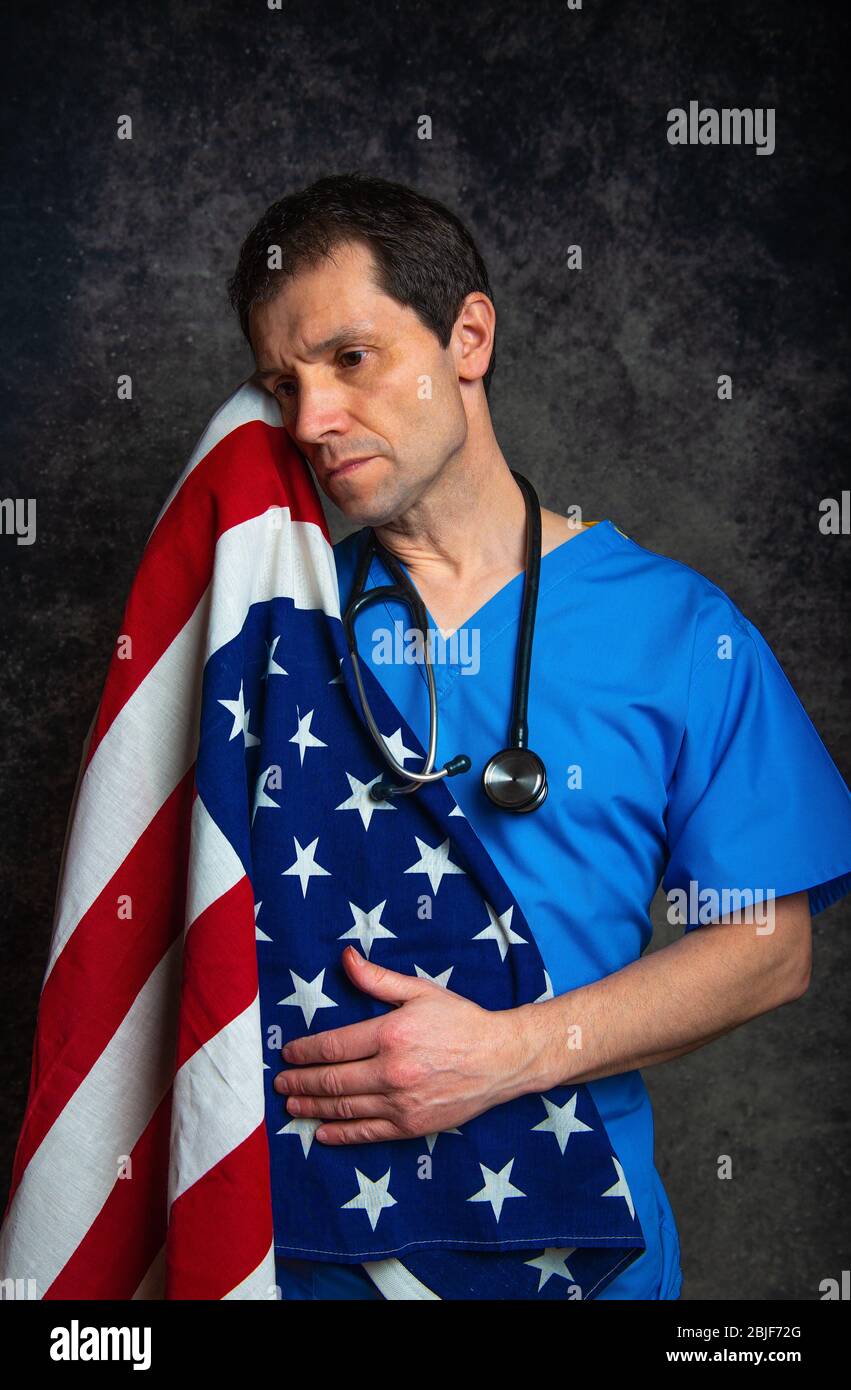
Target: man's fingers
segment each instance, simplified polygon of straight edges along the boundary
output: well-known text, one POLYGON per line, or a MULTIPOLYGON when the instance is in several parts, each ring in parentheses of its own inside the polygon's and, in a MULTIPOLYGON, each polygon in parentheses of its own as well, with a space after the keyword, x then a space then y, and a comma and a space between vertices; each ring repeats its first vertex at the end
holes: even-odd
POLYGON ((301 1117, 341 1120, 368 1119, 392 1119, 392 1111, 385 1096, 378 1094, 349 1094, 332 1098, 315 1096, 287 1099, 287 1110, 289 1114, 301 1117))
POLYGON ((380 1000, 397 1005, 422 994, 435 986, 415 976, 399 972, 370 961, 351 945, 342 952, 342 959, 347 975, 358 988, 380 1000))
POLYGON ((409 1137, 400 1132, 398 1128, 393 1122, 382 1119, 347 1122, 326 1122, 315 1132, 315 1137, 324 1143, 331 1145, 370 1142, 378 1142, 409 1137))
POLYGON ((295 1064, 318 1063, 331 1063, 355 1060, 374 1056, 379 1052, 378 1041, 381 1017, 370 1019, 293 1040, 282 1049, 284 1060, 295 1064))
POLYGON ((350 1096, 378 1091, 384 1089, 376 1060, 370 1059, 323 1067, 293 1068, 275 1077, 274 1088, 283 1094, 298 1096, 350 1096))

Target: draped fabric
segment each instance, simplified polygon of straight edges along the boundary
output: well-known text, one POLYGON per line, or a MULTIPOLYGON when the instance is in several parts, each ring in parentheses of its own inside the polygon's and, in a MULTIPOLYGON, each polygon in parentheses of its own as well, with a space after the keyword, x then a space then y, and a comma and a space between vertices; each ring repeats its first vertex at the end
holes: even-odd
MULTIPOLYGON (((155 522, 134 580, 100 702, 85 745, 68 825, 34 1044, 29 1092, 0 1239, 0 1274, 13 1298, 275 1298, 275 1253, 364 1265, 386 1297, 499 1298, 593 1297, 645 1247, 624 1174, 587 1087, 566 1085, 506 1102, 447 1132, 382 1143, 330 1146, 315 1138, 316 1122, 292 1119, 272 1085, 286 1040, 377 1015, 389 1007, 352 986, 340 961, 347 940, 377 963, 433 981, 490 1009, 508 1009, 552 997, 533 930, 445 783, 381 804, 367 794, 384 767, 363 722, 345 643, 333 554, 315 486, 266 393, 245 382, 216 413, 155 522)), ((369 699, 381 729, 409 756, 420 744, 368 671, 369 699)))

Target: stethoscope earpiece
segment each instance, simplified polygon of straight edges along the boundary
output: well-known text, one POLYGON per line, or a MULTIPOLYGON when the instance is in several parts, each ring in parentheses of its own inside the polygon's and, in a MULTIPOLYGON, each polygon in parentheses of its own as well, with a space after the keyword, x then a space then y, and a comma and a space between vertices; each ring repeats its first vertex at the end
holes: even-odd
POLYGON ((500 809, 521 813, 537 809, 546 797, 548 789, 545 766, 540 757, 528 748, 509 747, 500 751, 489 760, 482 774, 482 784, 485 792, 492 803, 500 809))
MULTIPOLYGON (((370 798, 377 801, 390 800, 393 794, 397 794, 411 790, 410 788, 396 786, 386 781, 377 781, 370 788, 370 798)), ((449 761, 438 776, 453 776, 470 770, 472 765, 469 757, 463 754, 459 754, 449 761)))

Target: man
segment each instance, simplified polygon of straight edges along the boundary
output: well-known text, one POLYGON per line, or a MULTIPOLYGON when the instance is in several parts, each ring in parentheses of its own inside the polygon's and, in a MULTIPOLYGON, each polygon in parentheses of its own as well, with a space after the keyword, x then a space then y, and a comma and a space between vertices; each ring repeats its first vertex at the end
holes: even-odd
MULTIPOLYGON (((477 660, 435 665, 440 713, 439 765, 460 751, 472 758, 471 772, 452 778, 451 791, 523 907, 547 966, 553 997, 506 1014, 501 1039, 472 1036, 460 997, 346 951, 345 966, 355 984, 409 1012, 404 1042, 365 1060, 344 1029, 317 1031, 285 1051, 290 1068, 275 1080, 291 1114, 321 1118, 318 1142, 340 1144, 416 1136, 461 1125, 509 1081, 520 1091, 588 1081, 632 1191, 648 1249, 601 1294, 614 1299, 677 1299, 681 1285, 677 1226, 653 1160, 653 1117, 639 1068, 678 1057, 805 993, 811 973, 811 916, 851 889, 851 796, 762 636, 720 589, 686 566, 644 550, 609 520, 588 523, 542 508, 542 564, 529 710, 530 744, 550 768, 548 798, 534 813, 516 816, 490 805, 479 780, 484 764, 507 740, 525 551, 525 501, 494 434, 488 403, 497 319, 485 266, 462 222, 433 200, 381 179, 352 175, 328 178, 272 206, 246 239, 229 292, 258 365, 255 378, 279 403, 283 423, 330 501, 402 561, 428 610, 430 628, 474 638, 477 660), (674 943, 642 957, 652 933, 647 908, 663 874, 674 920, 688 928, 674 943)), ((399 604, 358 619, 359 650, 422 742, 429 723, 422 662, 385 660, 383 637, 410 614, 399 604)), ((285 1260, 283 1297, 379 1297, 359 1268, 285 1260)), ((334 548, 344 607, 367 532, 361 528, 334 548)), ((367 583, 391 582, 376 556, 367 583)), ((511 461, 522 472, 533 471, 534 456, 511 461)))

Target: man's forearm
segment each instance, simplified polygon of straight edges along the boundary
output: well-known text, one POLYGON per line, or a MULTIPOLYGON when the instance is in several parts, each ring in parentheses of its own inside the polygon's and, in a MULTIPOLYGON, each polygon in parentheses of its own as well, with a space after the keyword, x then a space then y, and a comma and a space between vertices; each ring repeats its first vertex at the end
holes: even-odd
POLYGON ((722 923, 704 926, 599 981, 515 1011, 518 1017, 523 1090, 544 1090, 559 1084, 579 1083, 670 1060, 714 1040, 749 1019, 800 996, 807 985, 809 965, 809 916, 805 894, 797 894, 777 901, 775 929, 771 935, 757 935, 754 925, 722 923))

